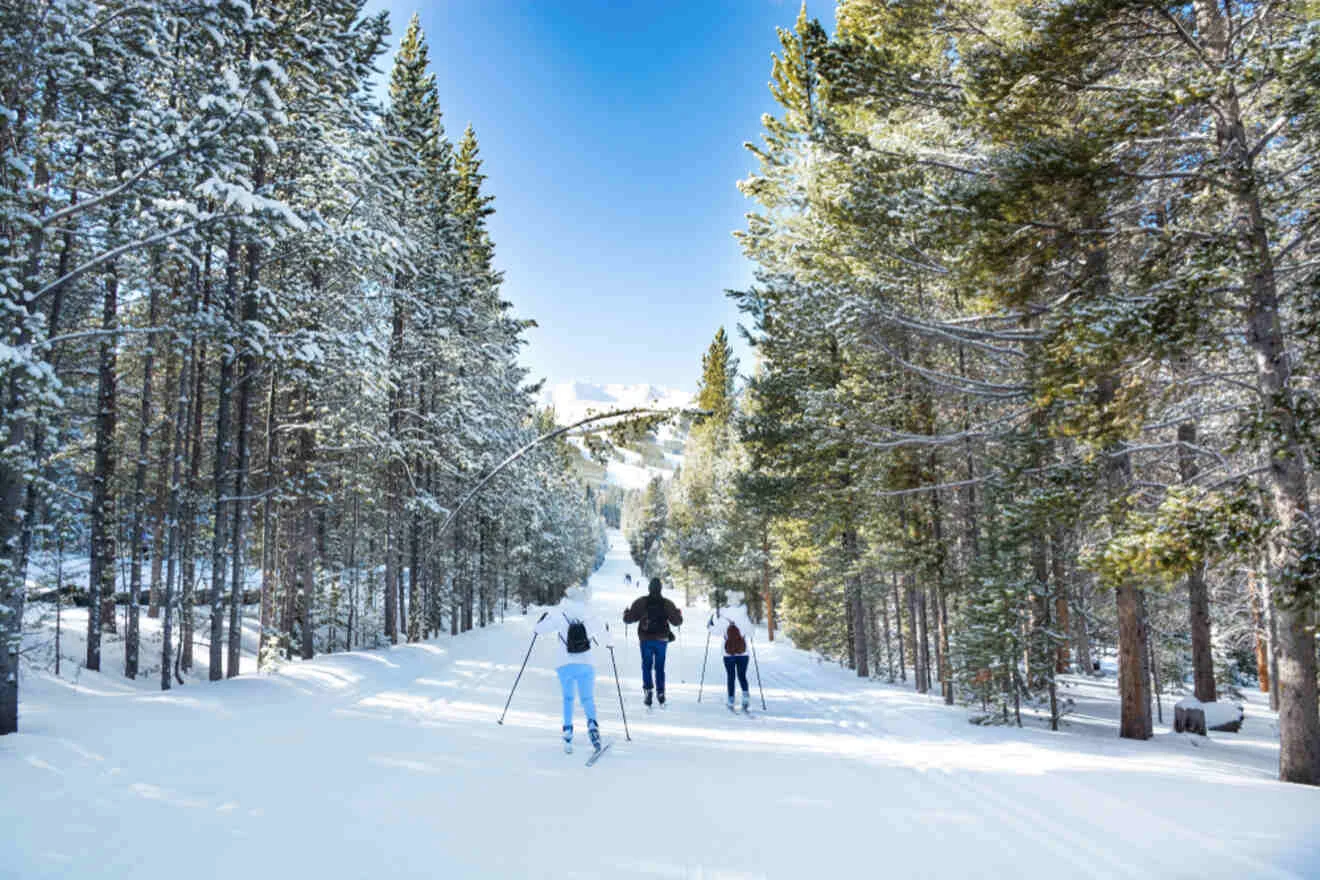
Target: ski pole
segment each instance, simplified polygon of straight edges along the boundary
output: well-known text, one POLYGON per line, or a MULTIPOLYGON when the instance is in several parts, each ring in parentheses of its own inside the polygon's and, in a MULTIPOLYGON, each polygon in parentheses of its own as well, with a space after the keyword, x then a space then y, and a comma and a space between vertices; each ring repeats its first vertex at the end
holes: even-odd
POLYGON ((700 704, 704 685, 704 676, 708 659, 710 639, 710 633, 708 629, 705 651, 703 658, 703 662, 701 676, 701 681, 699 687, 698 701, 700 704))
POLYGON ((749 639, 749 644, 751 648, 758 686, 761 698, 763 711, 767 710, 761 679, 759 672, 759 663, 757 659, 753 640, 749 639))
POLYGON ((682 627, 679 625, 674 627, 675 633, 674 648, 672 654, 676 655, 673 666, 678 671, 681 683, 685 681, 682 675, 682 661, 683 657, 681 649, 681 635, 682 627))
MULTIPOLYGON (((534 632, 532 639, 519 672, 516 678, 503 711, 496 724, 502 725, 514 693, 522 675, 535 643, 538 634, 534 632)), ((549 612, 544 612, 538 622, 546 617, 549 612)))
POLYGON ((618 694, 623 722, 625 729, 625 733, 626 741, 631 742, 626 719, 626 712, 624 708, 624 703, 622 699, 621 690, 613 648, 613 646, 609 646, 609 650, 613 669, 616 680, 616 689, 618 694))

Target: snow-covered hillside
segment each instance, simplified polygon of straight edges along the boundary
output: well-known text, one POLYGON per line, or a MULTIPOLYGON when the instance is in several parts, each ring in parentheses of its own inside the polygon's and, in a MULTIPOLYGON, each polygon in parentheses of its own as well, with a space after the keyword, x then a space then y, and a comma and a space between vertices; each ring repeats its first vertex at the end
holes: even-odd
POLYGON ((694 396, 692 393, 649 384, 598 384, 586 382, 574 382, 549 385, 542 391, 542 404, 554 407, 558 421, 564 424, 572 423, 591 414, 638 407, 673 408, 689 406, 694 396))
MULTIPOLYGON (((590 415, 637 408, 674 409, 691 407, 695 395, 689 392, 648 384, 599 384, 587 382, 572 382, 547 386, 542 392, 541 403, 554 408, 556 419, 560 424, 572 424, 590 415)), ((682 449, 686 436, 686 428, 678 419, 659 427, 646 449, 624 449, 608 463, 604 478, 608 482, 626 489, 642 489, 654 477, 670 478, 683 461, 682 449)))
MULTIPOLYGON (((752 680, 754 711, 749 718, 727 712, 716 644, 702 684, 705 609, 693 607, 668 655, 669 707, 648 714, 641 706, 636 634, 617 631, 621 609, 634 597, 624 573, 638 574, 617 531, 605 564, 591 579, 591 608, 615 625, 616 656, 631 737, 626 739, 608 654, 603 654, 595 694, 609 752, 589 770, 579 708, 577 753, 561 752, 556 648, 538 639, 503 726, 496 725, 541 609, 454 638, 291 663, 271 674, 192 683, 162 695, 151 680, 130 683, 115 673, 28 673, 22 690, 22 733, 0 738, 0 878, 218 878, 240 873, 256 877, 389 878, 778 878, 849 877, 998 878, 1312 878, 1320 876, 1320 790, 1276 782, 1277 719, 1253 694, 1241 734, 1180 735, 1162 725, 1149 743, 1117 739, 1114 679, 1064 679, 1078 706, 1060 730, 973 727, 965 711, 899 686, 865 681, 757 629, 754 642, 767 711, 752 680)), ((116 642, 107 647, 106 669, 117 669, 116 642)))

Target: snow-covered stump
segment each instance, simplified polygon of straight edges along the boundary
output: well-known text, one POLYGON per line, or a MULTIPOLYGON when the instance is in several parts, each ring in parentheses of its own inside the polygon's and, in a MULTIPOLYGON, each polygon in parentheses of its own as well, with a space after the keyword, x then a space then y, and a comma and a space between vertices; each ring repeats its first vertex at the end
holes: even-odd
POLYGON ((1209 730, 1238 733, 1245 716, 1244 709, 1240 704, 1228 702, 1214 702, 1204 703, 1189 696, 1175 703, 1175 715, 1174 728, 1175 732, 1186 732, 1206 735, 1209 730))
POLYGON ((1175 707, 1174 731, 1180 733, 1195 733, 1206 736, 1205 716, 1203 711, 1198 707, 1185 707, 1181 700, 1175 707))

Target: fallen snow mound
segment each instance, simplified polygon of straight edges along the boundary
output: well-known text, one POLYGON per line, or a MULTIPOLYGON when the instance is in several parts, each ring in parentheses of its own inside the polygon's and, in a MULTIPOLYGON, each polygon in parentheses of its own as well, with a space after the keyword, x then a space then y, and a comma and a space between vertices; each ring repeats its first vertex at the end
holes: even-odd
POLYGON ((1240 724, 1245 718, 1245 712, 1243 707, 1236 703, 1224 701, 1210 702, 1202 702, 1193 697, 1186 697, 1178 701, 1175 705, 1175 710, 1201 710, 1204 714, 1204 718, 1207 729, 1213 730, 1235 724, 1240 724))

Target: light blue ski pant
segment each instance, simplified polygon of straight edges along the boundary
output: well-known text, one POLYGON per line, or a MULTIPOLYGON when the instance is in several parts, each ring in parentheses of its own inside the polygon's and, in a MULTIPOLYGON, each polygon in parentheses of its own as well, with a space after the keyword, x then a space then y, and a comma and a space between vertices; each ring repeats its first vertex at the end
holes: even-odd
POLYGON ((596 722, 596 708, 594 698, 594 665, 583 663, 559 665, 557 671, 561 686, 563 698, 563 723, 566 728, 571 727, 573 712, 575 687, 578 698, 581 702, 589 724, 596 722))

